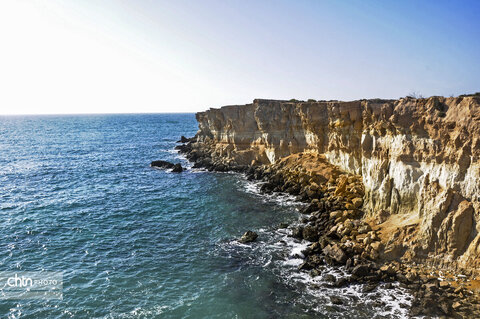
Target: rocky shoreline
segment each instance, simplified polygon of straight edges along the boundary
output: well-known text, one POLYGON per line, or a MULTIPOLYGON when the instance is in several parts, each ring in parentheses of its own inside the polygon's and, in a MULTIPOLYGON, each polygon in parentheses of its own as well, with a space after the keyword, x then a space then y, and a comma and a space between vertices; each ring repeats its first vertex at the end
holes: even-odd
MULTIPOLYGON (((304 239, 312 243, 303 251, 304 261, 299 267, 299 271, 307 272, 313 277, 320 275, 325 265, 344 266, 351 276, 344 278, 333 278, 331 285, 336 288, 356 284, 364 284, 364 291, 372 291, 381 283, 399 282, 401 287, 408 289, 414 297, 409 313, 413 317, 420 316, 448 318, 469 318, 480 317, 479 295, 467 286, 468 276, 450 276, 446 273, 439 273, 438 269, 415 263, 405 263, 385 256, 385 245, 381 238, 382 233, 377 226, 385 222, 387 216, 379 214, 372 218, 363 209, 365 189, 361 176, 345 172, 328 162, 325 157, 315 153, 301 152, 286 157, 267 165, 253 161, 250 165, 239 165, 233 161, 226 161, 217 156, 215 143, 197 142, 197 136, 189 139, 182 137, 181 144, 176 147, 187 159, 194 163, 193 168, 202 168, 211 171, 225 172, 230 171, 246 174, 247 179, 262 181, 261 191, 265 193, 282 192, 296 196, 305 205, 301 212, 303 216, 300 226, 288 226, 291 230, 291 236, 300 240, 304 239)), ((408 234, 399 234, 408 240, 408 234)))

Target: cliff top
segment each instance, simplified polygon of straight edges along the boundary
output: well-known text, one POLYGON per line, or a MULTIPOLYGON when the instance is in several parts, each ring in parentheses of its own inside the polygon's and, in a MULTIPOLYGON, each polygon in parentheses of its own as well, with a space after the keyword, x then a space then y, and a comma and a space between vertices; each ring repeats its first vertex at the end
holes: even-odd
MULTIPOLYGON (((255 98, 252 103, 239 105, 229 105, 216 108, 209 108, 208 112, 221 109, 234 109, 240 107, 245 107, 255 105, 284 104, 321 104, 328 103, 326 104, 345 103, 359 103, 364 102, 374 104, 394 103, 410 101, 419 102, 420 105, 426 105, 428 101, 438 101, 442 103, 452 104, 459 104, 464 99, 471 100, 475 100, 476 104, 480 104, 480 91, 472 94, 465 94, 454 97, 433 96, 424 98, 419 98, 411 96, 402 97, 398 99, 385 99, 379 98, 365 99, 361 99, 349 101, 335 100, 321 100, 309 99, 306 101, 294 99, 286 100, 255 98)), ((208 111, 203 111, 197 113, 203 113, 208 111)))

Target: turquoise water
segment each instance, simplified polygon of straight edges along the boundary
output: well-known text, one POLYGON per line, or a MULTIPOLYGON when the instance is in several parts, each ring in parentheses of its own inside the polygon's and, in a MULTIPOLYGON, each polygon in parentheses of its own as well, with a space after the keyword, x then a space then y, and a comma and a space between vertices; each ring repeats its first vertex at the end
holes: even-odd
POLYGON ((63 300, 0 300, 0 318, 300 318, 344 317, 346 311, 359 318, 369 318, 380 311, 365 301, 376 299, 371 295, 364 298, 355 290, 335 290, 310 291, 311 281, 295 269, 300 261, 294 254, 307 244, 290 241, 283 230, 277 230, 279 223, 296 221, 299 217, 296 207, 288 198, 260 196, 256 185, 235 174, 206 172, 190 170, 179 174, 149 168, 151 160, 161 159, 188 164, 173 150, 180 135, 193 136, 198 128, 193 114, 151 115, 20 116, 0 117, 0 271, 62 271, 64 277, 63 300), (240 245, 234 240, 247 230, 259 232, 258 243, 240 245), (343 307, 329 305, 328 294, 342 295, 347 303, 343 307))

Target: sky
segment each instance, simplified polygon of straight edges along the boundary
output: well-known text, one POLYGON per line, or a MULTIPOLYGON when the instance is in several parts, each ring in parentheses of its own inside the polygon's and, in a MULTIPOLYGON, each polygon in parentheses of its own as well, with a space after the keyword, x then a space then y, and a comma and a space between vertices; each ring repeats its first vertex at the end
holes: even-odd
POLYGON ((84 0, 0 0, 0 114, 130 113, 151 112, 194 112, 225 105, 250 103, 254 98, 350 100, 365 98, 398 98, 415 92, 424 96, 440 95, 449 96, 480 91, 480 1, 355 1, 255 0, 222 1, 84 0))

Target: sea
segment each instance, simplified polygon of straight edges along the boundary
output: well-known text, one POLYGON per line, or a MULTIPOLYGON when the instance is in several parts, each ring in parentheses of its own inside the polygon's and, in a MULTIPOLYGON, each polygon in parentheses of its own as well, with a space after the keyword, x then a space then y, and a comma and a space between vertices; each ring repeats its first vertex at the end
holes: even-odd
POLYGON ((0 318, 306 318, 406 318, 412 297, 398 285, 391 289, 380 287, 366 293, 362 284, 334 289, 329 281, 347 275, 342 268, 326 267, 319 277, 297 270, 302 261, 302 252, 310 243, 289 238, 290 230, 281 227, 282 223, 294 224, 301 221, 300 204, 286 194, 264 195, 259 192, 260 183, 248 181, 242 174, 212 172, 196 169, 174 150, 181 135, 189 137, 196 133, 197 125, 194 114, 118 114, 114 115, 72 115, 0 116, 0 272, 14 272, 20 275, 26 272, 62 272, 62 299, 4 298, 9 287, 0 285, 0 318), (188 169, 180 174, 152 168, 148 165, 154 160, 165 160, 181 164, 188 169), (242 244, 236 240, 247 230, 256 231, 260 237, 254 243, 242 244))

